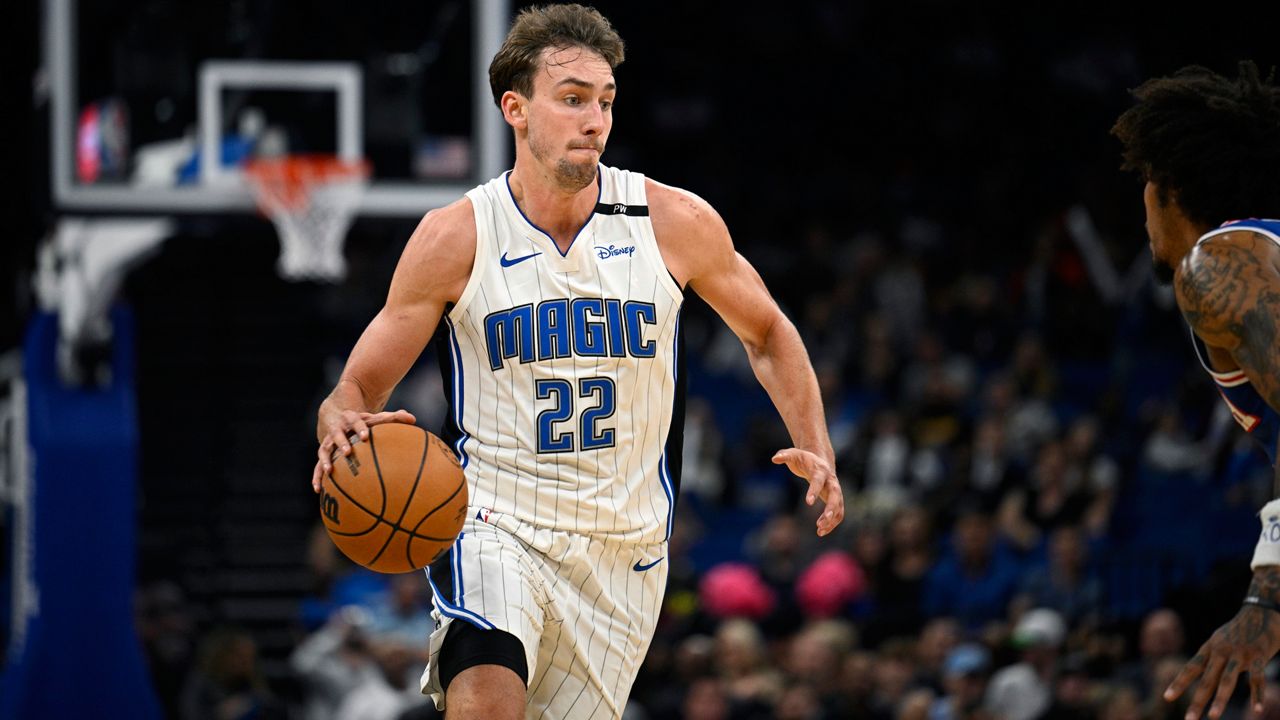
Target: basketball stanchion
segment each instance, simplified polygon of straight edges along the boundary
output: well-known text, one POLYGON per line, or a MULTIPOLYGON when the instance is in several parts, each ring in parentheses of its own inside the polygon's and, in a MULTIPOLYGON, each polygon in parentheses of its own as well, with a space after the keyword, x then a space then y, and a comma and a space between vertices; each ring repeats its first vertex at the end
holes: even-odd
POLYGON ((277 267, 282 279, 340 282, 346 274, 343 243, 369 179, 371 165, 366 161, 347 161, 331 155, 290 155, 277 158, 258 158, 246 163, 245 173, 261 211, 272 220, 280 237, 281 251, 277 267))

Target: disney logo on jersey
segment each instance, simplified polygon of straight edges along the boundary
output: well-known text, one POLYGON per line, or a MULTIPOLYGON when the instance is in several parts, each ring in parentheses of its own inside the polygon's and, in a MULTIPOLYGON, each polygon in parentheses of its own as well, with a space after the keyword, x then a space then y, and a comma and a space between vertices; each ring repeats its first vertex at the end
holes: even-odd
POLYGON ((636 246, 632 245, 621 247, 612 244, 607 246, 595 246, 594 250, 599 260, 605 262, 616 260, 623 257, 630 258, 633 256, 636 250, 636 246))
POLYGON ((649 302, 587 297, 583 298, 545 300, 536 304, 527 304, 491 313, 484 318, 485 337, 491 370, 500 370, 507 359, 517 358, 520 364, 557 358, 578 357, 624 357, 653 358, 656 354, 656 341, 645 337, 650 328, 657 325, 656 305, 649 302))

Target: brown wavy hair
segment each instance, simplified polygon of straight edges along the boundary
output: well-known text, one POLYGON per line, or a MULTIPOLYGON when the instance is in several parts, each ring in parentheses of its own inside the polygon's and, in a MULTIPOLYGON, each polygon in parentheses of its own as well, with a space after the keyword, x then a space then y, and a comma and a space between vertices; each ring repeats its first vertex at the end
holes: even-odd
POLYGON ((539 68, 543 50, 550 48, 558 49, 580 47, 599 54, 614 70, 624 61, 624 43, 609 21, 595 9, 577 4, 558 4, 526 8, 518 14, 505 40, 489 66, 489 79, 495 104, 500 104, 501 96, 510 89, 528 97, 532 96, 534 72, 539 68))

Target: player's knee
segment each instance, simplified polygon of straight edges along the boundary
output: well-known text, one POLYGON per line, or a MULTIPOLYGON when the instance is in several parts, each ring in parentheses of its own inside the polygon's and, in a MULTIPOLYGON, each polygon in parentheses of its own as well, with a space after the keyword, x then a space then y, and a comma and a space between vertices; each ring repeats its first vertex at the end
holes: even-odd
POLYGON ((524 681, 513 669, 500 665, 476 665, 462 671, 451 681, 446 689, 446 720, 519 720, 524 717, 526 701, 526 690, 524 681))

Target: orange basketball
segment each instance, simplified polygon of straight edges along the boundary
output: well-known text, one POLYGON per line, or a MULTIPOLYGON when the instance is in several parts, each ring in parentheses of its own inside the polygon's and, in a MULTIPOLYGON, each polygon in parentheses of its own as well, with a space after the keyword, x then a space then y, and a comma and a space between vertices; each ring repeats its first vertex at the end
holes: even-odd
POLYGON ((371 426, 368 440, 354 443, 350 456, 335 455, 332 472, 323 479, 320 498, 321 517, 332 540, 347 557, 371 570, 386 573, 403 573, 423 568, 451 547, 462 527, 467 507, 468 495, 463 471, 453 452, 437 436, 418 427, 400 422, 371 426))

